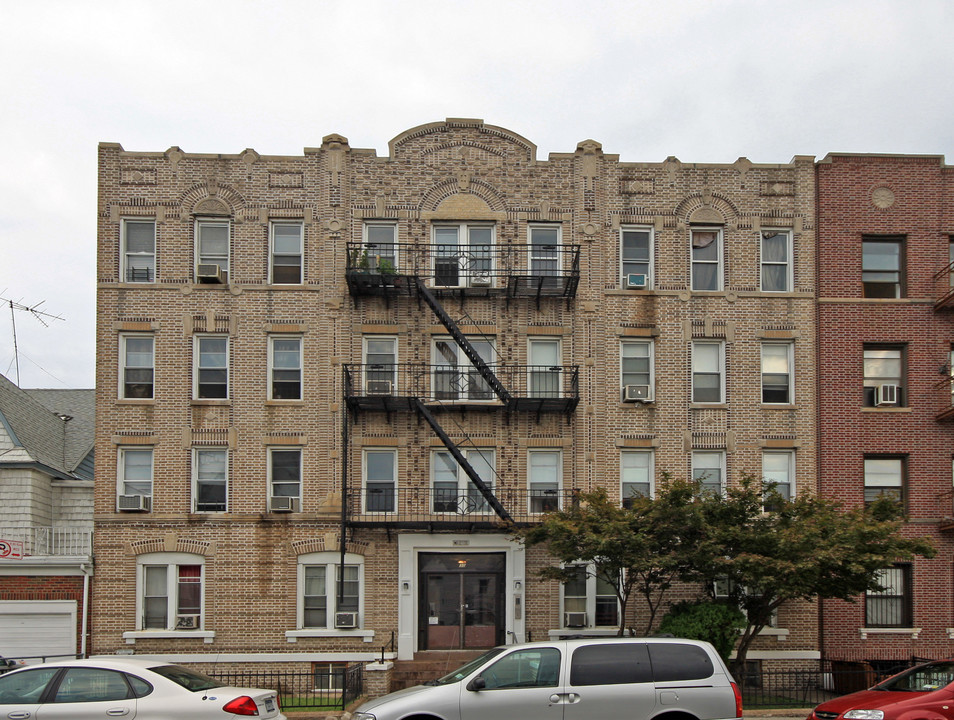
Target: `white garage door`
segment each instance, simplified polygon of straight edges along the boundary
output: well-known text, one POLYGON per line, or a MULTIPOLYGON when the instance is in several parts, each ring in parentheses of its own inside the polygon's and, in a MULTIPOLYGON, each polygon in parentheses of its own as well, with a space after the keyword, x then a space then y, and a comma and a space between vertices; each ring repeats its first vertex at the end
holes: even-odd
MULTIPOLYGON (((0 601, 0 655, 9 658, 30 658, 60 656, 73 656, 76 652, 77 603, 73 601, 32 601, 0 601)), ((30 662, 40 661, 35 659, 30 662)))

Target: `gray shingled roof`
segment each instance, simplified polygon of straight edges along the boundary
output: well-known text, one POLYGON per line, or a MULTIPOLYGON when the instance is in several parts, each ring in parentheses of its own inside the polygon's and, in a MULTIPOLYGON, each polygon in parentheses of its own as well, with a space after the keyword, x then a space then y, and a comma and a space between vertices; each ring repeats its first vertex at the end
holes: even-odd
POLYGON ((93 449, 95 390, 23 390, 0 374, 0 421, 12 431, 16 443, 26 451, 31 459, 66 475, 90 476, 87 470, 75 472, 80 465, 89 466, 88 459, 93 449), (70 416, 67 422, 60 416, 70 416))

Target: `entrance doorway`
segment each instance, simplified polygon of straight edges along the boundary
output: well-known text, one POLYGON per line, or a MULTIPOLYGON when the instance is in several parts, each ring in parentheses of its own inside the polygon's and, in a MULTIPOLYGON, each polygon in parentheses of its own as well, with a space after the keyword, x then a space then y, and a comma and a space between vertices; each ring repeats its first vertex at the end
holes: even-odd
POLYGON ((504 582, 506 563, 505 553, 420 553, 419 558, 420 583, 419 620, 419 648, 432 650, 488 648, 502 643, 504 635, 504 582))

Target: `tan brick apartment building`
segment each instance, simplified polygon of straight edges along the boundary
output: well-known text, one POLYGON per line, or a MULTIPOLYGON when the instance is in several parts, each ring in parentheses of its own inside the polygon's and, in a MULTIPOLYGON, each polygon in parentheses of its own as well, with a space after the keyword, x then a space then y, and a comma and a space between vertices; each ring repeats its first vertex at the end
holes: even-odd
MULTIPOLYGON (((262 156, 250 149, 236 155, 129 152, 105 142, 99 152, 97 481, 93 651, 159 654, 199 662, 351 662, 378 657, 393 635, 398 659, 424 649, 483 647, 509 641, 585 632, 615 632, 617 605, 591 577, 561 587, 536 576, 546 557, 517 543, 501 521, 531 522, 578 491, 605 485, 614 496, 649 491, 668 474, 724 485, 748 473, 770 476, 791 493, 813 489, 816 477, 815 172, 811 156, 780 165, 622 162, 591 140, 540 161, 530 140, 478 120, 449 120, 409 129, 392 140, 385 158, 332 134, 299 157, 262 156)), ((749 658, 794 660, 818 657, 815 608, 784 607, 749 658)), ((627 623, 641 628, 641 607, 627 623)))
POLYGON ((856 506, 881 493, 895 494, 903 501, 909 518, 908 533, 930 537, 938 550, 937 557, 884 569, 884 592, 870 593, 854 604, 832 601, 823 602, 823 651, 830 657, 857 657, 889 665, 913 657, 949 657, 954 647, 954 607, 952 603, 952 556, 954 549, 952 498, 952 355, 954 328, 951 264, 954 256, 954 173, 939 156, 895 156, 831 154, 818 164, 819 313, 820 492, 856 506))

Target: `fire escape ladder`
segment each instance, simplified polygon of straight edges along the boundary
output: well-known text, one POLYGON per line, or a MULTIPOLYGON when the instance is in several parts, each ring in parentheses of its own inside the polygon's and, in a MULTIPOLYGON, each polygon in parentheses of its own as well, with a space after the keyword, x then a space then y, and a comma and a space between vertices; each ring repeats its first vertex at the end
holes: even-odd
POLYGON ((512 517, 500 502, 492 490, 480 477, 476 471, 456 445, 443 429, 424 403, 418 398, 414 398, 413 401, 419 414, 424 418, 449 451, 496 514, 505 522, 512 522, 512 517))
POLYGON ((432 292, 422 282, 418 281, 417 288, 420 295, 425 301, 465 354, 484 380, 506 407, 510 407, 513 399, 511 393, 507 390, 493 371, 480 356, 475 349, 460 330, 457 324, 446 311, 432 292))

